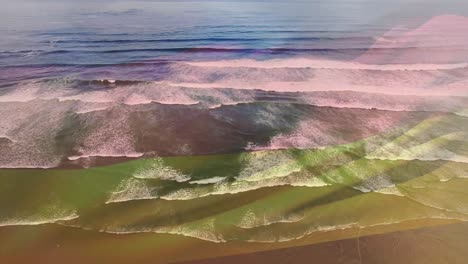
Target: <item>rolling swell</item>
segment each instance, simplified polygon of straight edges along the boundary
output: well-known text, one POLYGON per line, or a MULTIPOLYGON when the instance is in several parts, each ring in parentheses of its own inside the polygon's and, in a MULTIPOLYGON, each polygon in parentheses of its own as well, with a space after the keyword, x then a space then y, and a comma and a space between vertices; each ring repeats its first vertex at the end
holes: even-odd
MULTIPOLYGON (((29 224, 40 224, 62 220, 60 224, 111 233, 124 234, 145 232, 177 234, 214 242, 241 241, 269 243, 305 239, 311 234, 341 230, 365 230, 371 226, 396 225, 414 219, 447 219, 451 221, 466 221, 465 208, 451 201, 441 205, 433 191, 437 188, 452 190, 457 202, 465 199, 458 187, 465 183, 466 163, 456 162, 449 158, 426 161, 420 158, 444 150, 466 157, 464 137, 466 118, 441 111, 381 111, 368 106, 396 108, 396 103, 421 109, 432 107, 443 109, 453 101, 463 105, 464 98, 447 96, 445 104, 423 96, 393 96, 354 92, 331 92, 297 93, 254 90, 212 89, 201 90, 184 88, 178 90, 184 97, 198 95, 201 103, 237 97, 252 100, 213 108, 208 105, 163 104, 143 101, 138 104, 123 103, 113 96, 115 102, 99 102, 95 93, 86 100, 86 91, 104 93, 103 98, 111 99, 112 92, 126 99, 131 95, 122 91, 142 94, 157 89, 154 83, 74 80, 67 82, 45 80, 34 94, 53 98, 32 99, 24 102, 2 102, 0 106, 8 119, 2 121, 2 127, 7 129, 3 135, 14 140, 2 142, 2 157, 12 158, 11 153, 21 153, 3 167, 58 166, 63 169, 27 170, 0 170, 1 179, 19 184, 2 195, 25 196, 20 187, 27 183, 25 192, 31 191, 35 182, 60 186, 64 192, 41 198, 38 202, 48 205, 51 200, 64 201, 58 207, 76 211, 80 218, 68 219, 47 214, 31 215, 41 209, 32 209, 29 204, 22 205, 22 219, 30 219, 29 224), (110 166, 93 167, 100 164, 95 156, 132 155, 136 152, 145 154, 142 158, 125 162, 108 157, 110 166), (76 99, 58 100, 71 90, 76 99), (334 107, 312 105, 319 102, 338 105, 334 107), (88 169, 63 170, 64 167, 92 167, 88 169), (352 108, 348 106, 361 103, 370 107, 352 108), (85 86, 102 84, 102 89, 91 89, 85 86), (406 149, 420 149, 410 153, 419 155, 407 156, 406 149), (382 204, 386 204, 390 210, 380 211, 382 204), (92 200, 81 197, 82 190, 92 200), (60 89, 50 89, 55 82, 60 89), (36 138, 48 141, 38 144, 36 138), (104 118, 113 122, 102 123, 104 118), (403 214, 398 208, 406 208, 403 214), (45 145, 53 148, 41 149, 45 145)), ((21 224, 13 213, 19 208, 14 203, 4 207, 3 222, 12 225, 21 224)), ((161 86, 162 91, 175 90, 174 86, 161 86)))
MULTIPOLYGON (((362 192, 349 188, 350 185, 361 185, 363 180, 358 178, 349 182, 332 183, 324 186, 308 187, 296 187, 280 186, 226 193, 213 196, 197 196, 187 201, 158 199, 148 200, 131 200, 108 204, 81 212, 79 218, 60 221, 60 224, 111 233, 126 234, 144 232, 180 234, 214 242, 237 241, 260 242, 267 243, 299 239, 318 232, 338 230, 358 227, 364 230, 368 227, 385 224, 392 224, 413 219, 428 219, 427 212, 431 213, 431 218, 466 220, 466 216, 460 213, 465 209, 461 208, 451 212, 427 207, 428 200, 422 195, 431 190, 421 187, 428 184, 443 185, 448 181, 427 181, 441 168, 452 169, 443 174, 457 178, 466 167, 460 164, 447 162, 420 162, 370 161, 375 164, 380 164, 391 181, 409 192, 411 186, 419 186, 417 190, 411 190, 411 199, 394 195, 375 193, 387 185, 375 186, 375 192, 362 192), (369 213, 366 219, 359 218, 359 211, 372 212, 382 204, 404 206, 411 209, 402 215, 393 210, 388 210, 385 214, 369 213), (405 167, 404 163, 413 166, 406 178, 401 178, 400 168, 405 167), (265 205, 275 201, 278 207, 270 210, 265 205), (296 199, 280 200, 285 195, 296 199), (336 220, 336 213, 346 216, 336 220), (123 212, 127 215, 124 219, 118 216, 123 212), (346 210, 352 205, 354 213, 346 210), (113 219, 111 226, 106 219, 113 219)), ((140 182, 151 188, 151 182, 140 182)), ((326 170, 321 173, 317 177, 326 176, 326 170)), ((329 174, 329 179, 338 179, 329 174)), ((370 174, 370 179, 377 176, 370 174)), ((345 162, 343 166, 350 166, 345 162)), ((160 184, 152 186, 164 186, 160 184)))
MULTIPOLYGON (((0 110, 7 116, 1 121, 2 129, 1 134, 11 139, 1 141, 3 154, 2 167, 22 167, 91 166, 95 164, 107 164, 106 159, 111 163, 146 155, 187 155, 227 153, 246 150, 297 148, 313 148, 346 143, 372 136, 394 128, 411 125, 433 116, 448 115, 452 120, 464 118, 451 116, 466 106, 466 97, 394 96, 346 91, 310 92, 282 92, 255 90, 217 89, 200 89, 177 86, 162 82, 100 79, 46 79, 41 81, 23 84, 0 95, 0 110), (112 117, 111 121, 104 124, 99 120, 106 117, 112 117), (41 137, 46 144, 35 143, 41 137), (41 112, 43 117, 36 117, 41 112), (41 120, 40 126, 35 124, 41 120), (46 158, 42 153, 48 153, 46 158)), ((182 71, 184 66, 170 64, 169 68, 179 71, 185 76, 198 75, 200 68, 189 66, 182 71)), ((293 72, 292 78, 302 78, 302 74, 293 72)))
POLYGON ((3 167, 38 166, 34 159, 40 159, 42 164, 49 164, 53 166, 78 163, 82 160, 66 157, 121 156, 133 157, 137 153, 144 155, 191 155, 225 153, 240 151, 245 149, 268 148, 303 147, 318 147, 326 145, 347 143, 380 133, 388 129, 415 122, 433 114, 422 112, 396 112, 360 109, 347 109, 313 106, 302 104, 260 102, 231 105, 210 109, 187 105, 149 103, 139 104, 121 104, 107 105, 107 108, 100 108, 103 103, 83 103, 71 100, 60 102, 56 100, 35 100, 24 103, 6 104, 3 112, 14 111, 21 105, 23 119, 1 121, 7 128, 6 135, 12 137, 15 141, 6 144, 2 151, 5 155, 2 163, 3 167), (34 144, 35 136, 47 139, 46 149, 37 146, 37 151, 47 151, 47 157, 29 152, 19 151, 25 146, 34 144), (36 118, 37 110, 54 112, 54 119, 49 118, 47 113, 42 120, 36 118), (306 126, 321 126, 320 130, 313 133, 302 131, 306 126), (303 138, 304 143, 289 141, 289 136, 295 137, 296 132, 303 138), (87 107, 89 111, 78 114, 69 111, 78 107, 87 107), (372 121, 376 118, 385 118, 385 125, 375 126, 372 121), (33 121, 43 120, 43 126, 26 126, 33 121), (331 137, 326 134, 331 130, 344 131, 331 137), (111 121, 104 124, 100 121, 103 116, 112 117, 111 121), (14 135, 10 132, 23 125, 23 131, 14 135), (61 146, 57 150, 51 146, 61 146))
MULTIPOLYGON (((79 53, 83 54, 90 53, 122 53, 145 52, 172 52, 179 53, 177 52, 194 53, 250 53, 254 54, 258 53, 273 54, 299 54, 303 53, 311 55, 315 53, 319 54, 322 53, 338 53, 355 52, 355 54, 362 53, 369 51, 369 48, 364 47, 350 48, 227 48, 205 47, 181 47, 177 48, 161 48, 123 49, 101 50, 95 50, 65 49, 48 51, 46 50, 30 50, 10 52, 5 54, 29 54, 33 52, 45 55, 79 53)), ((437 50, 437 47, 428 47, 424 48, 416 47, 402 47, 400 48, 372 48, 372 50, 379 52, 379 51, 406 50, 419 50, 423 49, 427 51, 433 50, 437 50)))
POLYGON ((54 43, 83 44, 83 43, 98 44, 104 43, 105 44, 116 44, 139 43, 161 43, 198 42, 241 42, 264 41, 325 41, 337 41, 360 40, 365 41, 374 40, 370 37, 343 37, 339 38, 335 37, 290 37, 282 38, 278 37, 274 38, 228 38, 225 37, 221 38, 182 38, 148 39, 104 39, 82 40, 79 39, 47 41, 47 43, 54 43))

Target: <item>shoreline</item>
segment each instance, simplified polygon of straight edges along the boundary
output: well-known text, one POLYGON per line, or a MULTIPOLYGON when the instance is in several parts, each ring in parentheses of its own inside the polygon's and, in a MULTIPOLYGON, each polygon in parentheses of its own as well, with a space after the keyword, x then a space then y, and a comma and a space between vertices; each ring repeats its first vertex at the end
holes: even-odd
POLYGON ((273 243, 233 242, 215 243, 179 235, 147 233, 125 234, 111 234, 52 224, 47 224, 35 226, 16 226, 0 227, 0 244, 6 245, 0 252, 0 261, 4 263, 58 263, 127 263, 131 261, 143 261, 147 263, 202 263, 219 263, 220 257, 226 263, 236 263, 231 261, 242 259, 249 263, 268 263, 266 262, 249 262, 249 258, 278 264, 269 255, 281 254, 284 250, 291 251, 309 248, 320 248, 325 246, 330 250, 341 247, 343 243, 347 244, 358 237, 365 240, 375 240, 385 245, 385 240, 394 236, 399 237, 398 233, 408 234, 422 232, 432 232, 431 230, 459 228, 468 234, 468 223, 460 223, 456 220, 442 219, 423 219, 406 221, 395 224, 382 226, 373 226, 362 229, 350 228, 312 233, 304 238, 287 242, 273 243))

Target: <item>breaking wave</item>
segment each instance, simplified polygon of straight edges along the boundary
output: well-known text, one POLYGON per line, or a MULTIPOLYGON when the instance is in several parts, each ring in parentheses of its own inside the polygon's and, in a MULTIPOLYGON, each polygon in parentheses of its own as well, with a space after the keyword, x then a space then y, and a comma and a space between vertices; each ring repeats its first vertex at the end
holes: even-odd
POLYGON ((78 219, 79 215, 75 211, 65 210, 61 208, 54 207, 52 208, 46 208, 47 212, 30 216, 24 216, 15 218, 5 219, 0 219, 0 227, 7 226, 14 226, 39 225, 64 222, 78 219))
POLYGON ((459 69, 468 67, 468 63, 438 64, 366 64, 352 61, 348 62, 342 61, 324 60, 301 58, 292 58, 290 59, 275 59, 259 61, 257 60, 244 59, 232 60, 212 61, 198 62, 187 62, 187 64, 200 67, 238 68, 257 68, 264 69, 289 68, 325 69, 346 70, 362 70, 385 71, 423 71, 444 70, 459 69))

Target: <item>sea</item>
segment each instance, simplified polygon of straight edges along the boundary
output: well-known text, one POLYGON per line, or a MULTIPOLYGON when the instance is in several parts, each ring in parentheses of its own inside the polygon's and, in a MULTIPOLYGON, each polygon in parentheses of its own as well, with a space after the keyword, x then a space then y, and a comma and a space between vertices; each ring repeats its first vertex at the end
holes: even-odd
POLYGON ((267 1, 260 0, 150 1, 0 0, 0 262, 10 263, 150 263, 170 263, 264 251, 330 242, 327 251, 317 250, 316 258, 336 264, 339 249, 345 263, 365 263, 361 258, 378 259, 394 247, 401 253, 384 258, 402 263, 464 263, 467 254, 458 246, 466 243, 467 199, 466 191, 468 164, 468 6, 465 0, 339 0, 267 1))

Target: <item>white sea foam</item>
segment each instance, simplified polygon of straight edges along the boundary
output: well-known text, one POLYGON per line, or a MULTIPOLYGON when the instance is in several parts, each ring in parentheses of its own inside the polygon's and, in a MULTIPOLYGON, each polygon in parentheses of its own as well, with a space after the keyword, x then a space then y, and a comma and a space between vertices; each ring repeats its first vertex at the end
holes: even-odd
POLYGON ((81 108, 80 110, 75 111, 75 113, 80 114, 90 113, 92 112, 105 110, 109 108, 110 107, 96 107, 94 108, 83 108, 85 109, 81 108))
POLYGON ((373 92, 391 95, 413 95, 436 96, 468 96, 468 94, 465 88, 468 83, 465 79, 449 84, 443 84, 434 86, 435 80, 432 76, 430 81, 428 75, 422 76, 414 76, 411 81, 413 84, 406 82, 402 82, 408 78, 396 78, 392 79, 378 78, 373 79, 370 83, 360 83, 360 80, 366 81, 370 79, 360 79, 356 77, 350 77, 351 74, 321 75, 317 75, 316 77, 302 81, 259 81, 240 79, 234 79, 222 80, 215 82, 173 82, 171 85, 192 88, 205 89, 226 88, 252 90, 258 89, 267 91, 288 92, 344 91, 369 92, 373 92), (386 83, 373 83, 374 81, 383 82, 385 79, 386 83))
POLYGON ((142 95, 136 94, 131 94, 131 95, 127 97, 124 101, 125 104, 130 105, 148 104, 154 101, 142 95))
POLYGON ((15 142, 15 141, 12 137, 4 135, 0 135, 0 139, 5 139, 11 142, 15 142))
POLYGON ((211 184, 220 182, 226 179, 226 177, 211 177, 213 178, 209 178, 200 180, 191 181, 188 183, 193 184, 211 184))
POLYGON ((251 181, 237 180, 233 182, 219 182, 212 185, 207 185, 205 189, 201 186, 197 188, 184 188, 171 192, 160 197, 161 199, 168 200, 189 200, 208 196, 217 195, 234 194, 256 190, 262 188, 285 186, 319 187, 327 186, 328 184, 315 177, 301 177, 298 179, 294 174, 289 177, 273 178, 253 182, 251 181))
POLYGON ((260 68, 264 69, 287 68, 302 68, 346 70, 368 70, 391 71, 418 71, 439 70, 443 70, 463 68, 467 67, 468 63, 438 64, 386 64, 367 64, 350 61, 349 62, 343 61, 324 60, 303 58, 293 58, 289 59, 275 59, 260 61, 248 59, 239 59, 215 61, 193 62, 185 62, 191 66, 206 67, 233 68, 260 68))
POLYGON ((190 175, 186 175, 175 169, 171 167, 164 164, 164 160, 159 157, 151 159, 145 162, 145 164, 140 167, 132 176, 138 179, 154 179, 167 180, 171 180, 179 182, 185 182, 190 180, 190 175))
POLYGON ((94 157, 124 157, 135 158, 140 157, 144 155, 144 153, 124 153, 120 154, 104 153, 91 153, 91 154, 76 156, 72 156, 68 157, 68 160, 74 161, 75 160, 82 159, 86 159, 94 157))
POLYGON ((113 203, 130 201, 134 200, 138 200, 153 199, 158 197, 157 193, 157 189, 153 187, 149 187, 144 181, 133 178, 130 178, 120 183, 116 190, 111 193, 106 203, 113 203))
POLYGON ((468 109, 463 109, 458 112, 456 112, 456 114, 464 117, 468 117, 468 109))
POLYGON ((390 186, 383 188, 375 190, 373 191, 375 192, 383 194, 393 195, 400 196, 404 196, 398 189, 396 185, 392 185, 394 186, 390 186))
POLYGON ((355 223, 350 223, 348 224, 332 225, 316 226, 308 228, 299 234, 295 233, 289 234, 279 234, 271 232, 266 232, 260 233, 255 235, 253 239, 248 239, 247 242, 262 243, 270 243, 285 242, 297 240, 301 239, 310 235, 314 233, 334 231, 338 230, 355 229, 360 229, 359 225, 355 223))
POLYGON ((215 223, 215 218, 210 219, 206 219, 195 222, 188 225, 183 225, 167 227, 160 227, 153 229, 153 232, 160 233, 174 234, 186 236, 217 243, 226 242, 221 233, 216 232, 215 223))
POLYGON ((79 218, 79 215, 74 211, 68 211, 55 208, 50 216, 44 215, 36 215, 20 217, 17 218, 0 220, 0 226, 23 226, 38 225, 68 221, 73 220, 79 218))
POLYGON ((256 151, 244 156, 244 161, 245 165, 239 174, 238 179, 240 179, 249 182, 261 181, 271 179, 284 177, 296 172, 301 171, 302 165, 293 157, 289 153, 280 151, 269 152, 267 151, 256 151))
POLYGON ((241 219, 240 223, 235 226, 245 229, 251 229, 259 227, 269 226, 274 224, 287 223, 296 223, 300 221, 304 218, 304 215, 298 214, 293 214, 284 216, 284 215, 275 216, 259 215, 252 210, 248 210, 241 219))
POLYGON ((4 94, 0 95, 0 102, 24 102, 33 100, 38 98, 36 94, 37 92, 38 94, 39 89, 36 85, 32 84, 22 84, 22 88, 20 89, 15 89, 4 94))
POLYGON ((99 232, 109 233, 114 234, 126 234, 147 233, 170 234, 183 236, 202 240, 211 242, 218 243, 226 242, 221 234, 216 233, 215 228, 214 218, 210 218, 208 219, 204 219, 191 224, 186 224, 171 226, 157 227, 153 228, 149 227, 144 227, 135 229, 123 228, 108 228, 100 229, 99 232))
POLYGON ((39 100, 26 103, 0 103, 0 112, 3 116, 0 120, 0 134, 5 135, 14 135, 14 140, 9 142, 0 148, 0 167, 9 168, 31 167, 38 168, 47 168, 57 166, 60 162, 61 158, 54 147, 55 133, 61 129, 62 123, 66 115, 66 109, 70 109, 70 105, 58 105, 39 100))

